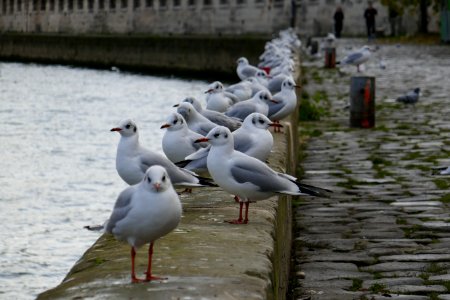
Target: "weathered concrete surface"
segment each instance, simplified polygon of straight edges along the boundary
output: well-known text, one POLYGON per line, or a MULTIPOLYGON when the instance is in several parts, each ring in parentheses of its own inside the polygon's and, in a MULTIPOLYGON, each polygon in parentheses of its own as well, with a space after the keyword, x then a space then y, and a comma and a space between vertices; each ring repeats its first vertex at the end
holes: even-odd
MULTIPOLYGON (((305 158, 301 164, 304 172, 303 182, 330 188, 335 191, 330 199, 305 198, 294 211, 295 223, 295 255, 297 288, 293 294, 298 299, 443 299, 448 298, 450 266, 449 227, 450 177, 432 175, 432 168, 442 165, 450 166, 450 108, 449 104, 450 52, 448 47, 434 46, 379 45, 362 75, 376 76, 376 127, 372 129, 349 128, 349 111, 344 108, 349 101, 350 76, 355 75, 356 67, 344 67, 342 71, 322 69, 323 60, 305 63, 304 88, 310 96, 308 101, 321 103, 329 113, 319 122, 300 122, 300 135, 309 135, 303 154, 305 158), (413 107, 396 103, 393 99, 416 87, 421 87, 420 101, 413 107), (387 69, 379 69, 379 59, 385 59, 387 69)), ((338 50, 338 59, 349 51, 348 47, 361 47, 365 40, 343 40, 338 50)))
MULTIPOLYGON (((183 210, 183 218, 177 230, 157 241, 155 245, 154 264, 154 275, 169 277, 165 281, 139 284, 130 284, 130 247, 116 241, 112 236, 104 235, 88 250, 72 269, 60 285, 53 289, 39 295, 37 299, 214 299, 285 299, 288 281, 291 241, 291 201, 289 197, 277 197, 251 204, 249 214, 250 224, 241 226, 224 223, 224 220, 235 219, 238 213, 238 208, 231 195, 225 193, 218 188, 195 189, 192 195, 182 196, 183 210)), ((285 123, 285 134, 275 134, 275 147, 270 158, 270 164, 279 171, 293 172, 296 160, 294 145, 285 137, 294 137, 289 123, 285 123)), ((142 275, 146 266, 146 248, 142 247, 138 252, 137 273, 142 275)))
POLYGON ((104 68, 117 67, 121 69, 153 73, 202 78, 225 79, 236 79, 236 60, 241 56, 247 57, 250 62, 256 63, 265 43, 270 37, 261 36, 251 37, 179 36, 161 36, 139 35, 135 36, 119 35, 79 35, 45 34, 19 34, 3 33, 0 39, 0 60, 7 60, 65 64, 104 68))

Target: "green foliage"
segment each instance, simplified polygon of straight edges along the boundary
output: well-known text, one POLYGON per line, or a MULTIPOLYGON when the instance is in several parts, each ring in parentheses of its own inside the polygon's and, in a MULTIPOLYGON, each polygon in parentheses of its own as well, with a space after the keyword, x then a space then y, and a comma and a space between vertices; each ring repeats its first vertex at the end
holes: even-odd
MULTIPOLYGON (((421 1, 422 0, 380 0, 381 4, 390 8, 397 11, 400 15, 404 14, 406 10, 411 10, 411 11, 418 7, 421 1)), ((427 2, 427 4, 432 6, 432 7, 435 12, 439 11, 440 6, 441 4, 441 0, 423 0, 427 2)))
POLYGON ((350 287, 350 291, 357 291, 361 289, 362 287, 363 280, 362 280, 358 278, 354 278, 356 279, 352 279, 352 286, 350 287))

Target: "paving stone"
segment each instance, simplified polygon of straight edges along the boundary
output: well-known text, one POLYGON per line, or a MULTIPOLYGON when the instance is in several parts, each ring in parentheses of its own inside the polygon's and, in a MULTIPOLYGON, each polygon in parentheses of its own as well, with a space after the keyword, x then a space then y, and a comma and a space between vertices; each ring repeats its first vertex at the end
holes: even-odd
POLYGON ((423 227, 428 228, 433 230, 446 231, 450 231, 450 223, 446 222, 438 221, 434 222, 424 222, 422 225, 423 227))
POLYGON ((447 291, 447 290, 444 286, 440 285, 426 285, 428 286, 422 285, 397 285, 399 286, 394 286, 390 288, 390 292, 393 293, 431 293, 433 292, 438 293, 442 293, 447 291))
POLYGON ((345 262, 360 263, 369 264, 373 262, 375 259, 362 252, 353 251, 350 256, 348 253, 335 253, 328 251, 319 250, 314 252, 314 255, 310 255, 304 260, 307 262, 311 262, 316 261, 314 262, 324 261, 345 262))
POLYGON ((439 296, 438 294, 438 299, 443 300, 450 300, 450 294, 440 294, 439 296))
POLYGON ((401 278, 385 278, 373 280, 365 280, 363 283, 362 287, 368 289, 375 284, 380 284, 386 286, 389 291, 391 287, 401 285, 422 285, 423 283, 423 279, 419 278, 407 277, 403 277, 401 278))
POLYGON ((446 261, 450 261, 450 254, 419 254, 415 255, 400 255, 382 256, 378 258, 380 262, 393 261, 398 262, 403 261, 424 262, 446 261))
POLYGON ((393 262, 380 263, 368 266, 361 267, 360 270, 362 271, 383 272, 397 271, 416 270, 422 271, 426 268, 427 264, 428 263, 420 262, 401 262, 391 261, 393 262))
POLYGON ((381 295, 367 295, 366 298, 372 300, 427 300, 431 299, 427 296, 413 295, 408 295, 390 294, 386 294, 385 296, 381 295))
POLYGON ((430 276, 428 279, 428 280, 433 281, 450 281, 450 274, 443 274, 445 275, 440 275, 430 276))

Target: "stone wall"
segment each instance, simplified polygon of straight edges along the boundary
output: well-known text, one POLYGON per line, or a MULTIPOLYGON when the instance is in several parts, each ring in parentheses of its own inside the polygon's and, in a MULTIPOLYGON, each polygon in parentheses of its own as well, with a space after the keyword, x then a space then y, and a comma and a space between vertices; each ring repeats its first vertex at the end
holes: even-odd
POLYGON ((0 60, 9 60, 82 65, 92 67, 108 68, 114 66, 124 69, 167 74, 173 74, 181 76, 221 79, 236 79, 236 61, 239 56, 246 56, 251 62, 256 63, 267 39, 260 37, 238 37, 234 38, 230 37, 215 38, 207 37, 169 37, 147 36, 95 36, 91 35, 87 36, 30 34, 5 34, 0 37, 0 60))
MULTIPOLYGON (((223 220, 236 218, 238 211, 238 206, 230 195, 217 188, 195 189, 191 195, 180 197, 183 204, 183 218, 177 230, 162 238, 155 243, 153 266, 154 275, 168 277, 166 281, 137 284, 130 284, 130 246, 118 242, 110 235, 102 235, 98 240, 79 260, 60 285, 39 295, 38 300, 53 299, 165 299, 286 299, 290 261, 292 217, 291 198, 286 196, 276 197, 250 204, 249 218, 250 222, 246 225, 230 225, 223 220)), ((297 146, 292 139, 298 135, 294 116, 289 122, 283 122, 285 134, 274 134, 275 145, 269 160, 270 165, 276 170, 295 174, 297 146)), ((147 249, 143 248, 138 251, 137 260, 137 273, 141 278, 146 265, 146 257, 147 249)))

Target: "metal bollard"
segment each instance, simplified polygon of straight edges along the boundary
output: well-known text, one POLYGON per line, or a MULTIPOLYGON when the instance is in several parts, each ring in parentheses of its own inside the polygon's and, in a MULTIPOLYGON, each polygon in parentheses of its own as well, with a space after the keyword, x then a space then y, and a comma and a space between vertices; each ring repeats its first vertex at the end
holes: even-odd
POLYGON ((367 128, 371 128, 375 126, 375 77, 363 76, 359 76, 357 77, 351 77, 350 96, 350 127, 367 128))
POLYGON ((325 49, 325 68, 335 68, 336 66, 336 48, 332 47, 328 47, 326 48, 325 49))

